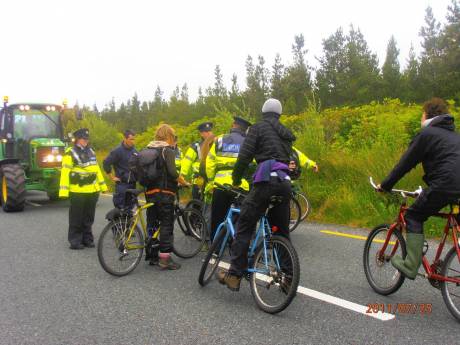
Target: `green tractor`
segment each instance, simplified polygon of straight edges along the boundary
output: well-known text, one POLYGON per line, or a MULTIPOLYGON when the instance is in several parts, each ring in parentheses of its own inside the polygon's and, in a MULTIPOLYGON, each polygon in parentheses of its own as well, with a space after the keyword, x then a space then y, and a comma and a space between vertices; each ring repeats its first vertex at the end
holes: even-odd
POLYGON ((49 198, 53 200, 58 198, 60 171, 62 159, 66 145, 64 137, 61 115, 66 105, 28 103, 14 104, 8 104, 8 98, 4 97, 4 107, 0 111, 0 202, 3 210, 7 212, 21 211, 24 209, 26 193, 27 190, 38 190, 47 192, 49 198))

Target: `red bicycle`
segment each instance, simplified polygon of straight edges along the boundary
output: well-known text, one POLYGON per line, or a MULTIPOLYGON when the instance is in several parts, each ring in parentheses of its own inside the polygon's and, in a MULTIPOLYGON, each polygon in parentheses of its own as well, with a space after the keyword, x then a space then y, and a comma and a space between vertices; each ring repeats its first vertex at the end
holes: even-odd
MULTIPOLYGON (((389 295, 397 291, 403 284, 405 276, 392 266, 390 260, 396 254, 406 258, 406 244, 402 233, 406 230, 405 213, 408 208, 407 201, 409 197, 416 198, 421 192, 421 187, 414 192, 394 189, 390 193, 400 194, 403 198, 397 219, 391 225, 383 224, 374 228, 369 234, 364 246, 363 260, 365 275, 371 287, 378 293, 382 295, 389 295)), ((440 212, 434 216, 446 219, 446 224, 443 235, 436 252, 434 260, 430 263, 425 255, 428 249, 428 244, 425 240, 422 262, 425 273, 417 275, 427 278, 432 286, 441 290, 443 298, 449 310, 456 319, 460 322, 460 249, 459 236, 460 228, 456 218, 459 213, 459 203, 451 205, 449 213, 440 212), (452 233, 453 246, 443 259, 440 258, 451 229, 452 233)), ((377 187, 370 177, 370 183, 376 191, 377 187)))

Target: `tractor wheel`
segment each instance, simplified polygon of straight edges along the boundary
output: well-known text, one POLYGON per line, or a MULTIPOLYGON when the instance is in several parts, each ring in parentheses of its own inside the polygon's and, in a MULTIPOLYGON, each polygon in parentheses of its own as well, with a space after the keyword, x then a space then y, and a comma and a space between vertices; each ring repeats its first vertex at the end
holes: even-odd
POLYGON ((25 203, 26 189, 26 184, 24 172, 20 164, 6 164, 1 167, 1 194, 0 198, 2 207, 5 212, 23 211, 25 203))

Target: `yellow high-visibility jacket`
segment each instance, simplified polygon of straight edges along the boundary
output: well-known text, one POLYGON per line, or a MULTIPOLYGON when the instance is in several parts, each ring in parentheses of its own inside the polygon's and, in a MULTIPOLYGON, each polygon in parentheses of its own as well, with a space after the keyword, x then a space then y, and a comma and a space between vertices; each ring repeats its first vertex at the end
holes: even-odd
MULTIPOLYGON (((232 150, 225 150, 225 141, 231 136, 239 135, 236 131, 232 130, 230 134, 221 135, 217 137, 215 141, 212 145, 206 159, 206 175, 209 182, 206 189, 212 189, 214 185, 214 182, 221 184, 232 184, 232 174, 233 168, 237 160, 239 149, 234 146, 232 150)), ((247 180, 243 179, 241 184, 241 188, 249 191, 249 184, 247 180)), ((237 144, 231 143, 227 147, 237 144)), ((241 142, 245 139, 244 138, 240 138, 241 142)))
POLYGON ((69 192, 76 193, 85 193, 104 192, 108 189, 99 166, 96 160, 95 152, 90 148, 87 149, 88 156, 85 160, 78 154, 78 150, 74 147, 66 149, 62 162, 59 193, 59 197, 69 197, 69 192), (86 183, 71 183, 71 180, 80 179, 90 179, 94 177, 92 182, 86 183))
POLYGON ((185 179, 189 180, 193 172, 193 178, 198 177, 200 164, 201 156, 201 146, 202 142, 196 142, 192 144, 187 150, 182 160, 181 159, 180 175, 184 176, 185 179))
POLYGON ((310 159, 303 153, 299 150, 297 148, 293 147, 293 148, 297 154, 299 159, 299 163, 302 168, 308 167, 309 168, 316 166, 316 162, 310 159))
POLYGON ((181 170, 181 164, 183 157, 182 151, 181 151, 179 147, 177 147, 175 151, 176 155, 175 158, 175 162, 176 170, 177 170, 179 174, 181 170))

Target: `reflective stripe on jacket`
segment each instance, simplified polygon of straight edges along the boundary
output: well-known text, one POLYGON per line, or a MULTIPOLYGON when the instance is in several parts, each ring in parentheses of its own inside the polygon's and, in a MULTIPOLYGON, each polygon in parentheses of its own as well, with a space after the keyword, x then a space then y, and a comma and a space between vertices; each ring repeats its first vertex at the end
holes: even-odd
POLYGON ((67 149, 63 158, 61 171, 59 195, 61 197, 69 197, 69 192, 76 193, 90 193, 107 191, 107 186, 105 182, 101 171, 97 163, 94 151, 90 148, 85 149, 86 158, 79 153, 80 149, 74 147, 67 149))
MULTIPOLYGON (((206 159, 206 176, 210 182, 216 182, 220 184, 232 184, 232 174, 233 168, 237 160, 238 155, 245 138, 243 135, 241 130, 237 129, 232 129, 230 134, 222 135, 218 136, 214 143, 213 143, 206 159)), ((246 190, 249 190, 249 184, 245 179, 240 186, 246 190)))

